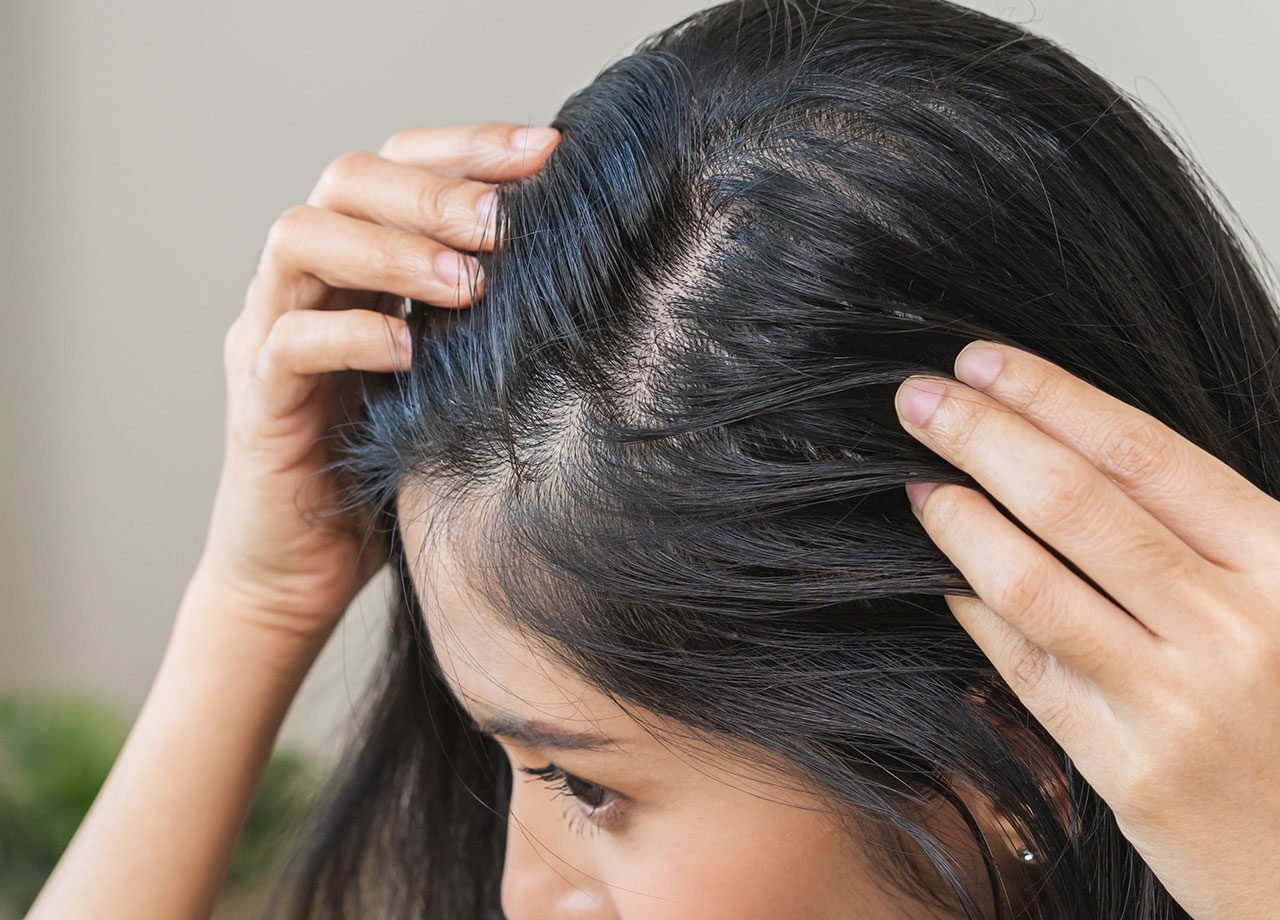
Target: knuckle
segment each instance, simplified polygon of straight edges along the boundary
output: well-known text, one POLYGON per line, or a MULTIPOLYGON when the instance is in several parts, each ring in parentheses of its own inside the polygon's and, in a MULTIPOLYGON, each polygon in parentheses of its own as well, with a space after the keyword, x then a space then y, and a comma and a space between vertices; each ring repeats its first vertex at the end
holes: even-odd
POLYGON ((1167 762, 1157 754, 1144 751, 1130 755, 1125 761, 1117 779, 1119 794, 1116 805, 1123 803, 1123 810, 1133 820, 1143 822, 1157 818, 1163 809, 1167 809, 1167 762))
POLYGON ((407 150, 410 145, 410 138, 416 134, 415 129, 401 129, 393 134, 383 142, 378 152, 378 156, 389 159, 396 159, 407 150))
POLYGON ((1137 421, 1113 425, 1099 437, 1099 458, 1107 473, 1118 480, 1127 483, 1153 478, 1164 472, 1169 454, 1169 441, 1163 424, 1153 418, 1147 417, 1137 421))
POLYGON ((413 285, 420 285, 423 279, 436 277, 432 254, 426 250, 416 237, 406 233, 390 232, 378 252, 378 273, 385 276, 397 287, 401 287, 406 283, 413 285))
POLYGON ((942 425, 936 426, 934 435, 945 447, 950 455, 960 462, 971 456, 975 443, 981 443, 980 433, 983 427, 982 413, 976 412, 968 399, 957 399, 952 391, 943 400, 946 410, 942 425))
POLYGON ((965 522, 965 515, 973 513, 973 501, 977 494, 971 489, 957 484, 943 483, 931 493, 923 512, 926 517, 929 530, 940 539, 955 531, 958 523, 962 529, 965 522))
POLYGON ((1280 641, 1273 630, 1266 628, 1270 623, 1257 623, 1251 619, 1242 621, 1236 617, 1229 617, 1229 622, 1238 624, 1230 641, 1235 647, 1236 662, 1232 670, 1237 675, 1241 686, 1255 693, 1261 698, 1280 699, 1280 641))
POLYGON ((1057 530, 1075 534, 1091 524, 1096 511, 1098 500, 1096 476, 1091 476, 1076 463, 1050 464, 1041 475, 1037 507, 1039 516, 1043 522, 1057 530))
POLYGON ((1175 695, 1175 699, 1182 699, 1183 703, 1177 709, 1173 724, 1182 743, 1181 747, 1185 750, 1186 742, 1202 742, 1210 737, 1215 731, 1217 720, 1213 715, 1210 708, 1201 700, 1195 700, 1175 695))
POLYGON ((443 221, 449 204, 448 192, 456 184, 437 181, 427 178, 420 184, 414 199, 415 216, 423 226, 435 226, 443 221))
POLYGON ((1012 573, 1005 576, 996 588, 994 600, 998 611, 1025 619, 1029 614, 1042 616, 1048 605, 1048 595, 1050 584, 1048 567, 1041 562, 1016 567, 1012 573))
POLYGON ((502 122, 474 122, 463 125, 454 125, 451 130, 453 144, 460 158, 468 163, 478 163, 492 160, 496 153, 504 156, 508 154, 508 140, 511 129, 502 122))
POLYGON ((1051 379, 1037 373, 1029 380, 1024 381, 1017 397, 1017 402, 1021 410, 1032 416, 1047 416, 1052 417, 1058 414, 1058 408, 1061 401, 1060 390, 1051 379))
POLYGON ((367 169, 369 159, 372 155, 364 151, 350 151, 340 155, 330 162, 322 172, 317 186, 326 189, 350 184, 356 175, 367 169))
POLYGON ((313 208, 305 204, 297 204, 286 209, 273 223, 268 232, 265 248, 268 253, 278 253, 288 246, 300 232, 302 227, 310 218, 310 214, 313 208))
POLYGON ((1219 747, 1222 741, 1215 737, 1215 728, 1206 710, 1187 701, 1185 694, 1174 693, 1162 697, 1160 718, 1155 726, 1148 728, 1140 742, 1134 745, 1134 753, 1124 761, 1121 789, 1127 811, 1138 818, 1154 818, 1167 808, 1172 785, 1178 777, 1187 777, 1195 774, 1200 756, 1205 750, 1219 747))
POLYGON ((264 341, 264 346, 258 350, 247 364, 246 369, 247 375, 255 385, 260 384, 265 380, 272 358, 270 353, 264 341))
POLYGON ((955 520, 958 511, 956 493, 960 490, 938 487, 931 493, 928 501, 923 509, 922 514, 927 515, 929 528, 937 534, 941 534, 948 530, 951 522, 955 520))
POLYGON ((296 350, 301 343, 304 315, 304 311, 290 311, 280 315, 273 323, 256 359, 259 371, 268 366, 277 366, 288 360, 288 356, 296 350))
POLYGON ((1141 560, 1142 570, 1180 589, 1185 603, 1199 605, 1203 592, 1199 588, 1202 583, 1200 574, 1194 576, 1188 571, 1189 559, 1185 552, 1169 542, 1163 533, 1153 534, 1141 529, 1126 538, 1131 558, 1141 560))
POLYGON ((377 152, 379 156, 394 159, 395 152, 402 142, 400 138, 402 132, 397 132, 385 140, 380 146, 377 152))
MULTIPOLYGON (((1048 653, 1037 645, 1028 641, 1021 644, 1019 649, 1013 656, 1011 671, 1016 692, 1021 696, 1033 695, 1044 685, 1052 665, 1052 660, 1048 653)), ((1056 717, 1050 712, 1041 712, 1040 719, 1051 721, 1056 717)))
POLYGON ((1205 766, 1220 763, 1220 752, 1235 745, 1238 739, 1231 737, 1235 722, 1216 702, 1209 678, 1188 683, 1186 672, 1170 668, 1157 671, 1144 679, 1143 697, 1153 716, 1134 726, 1132 740, 1124 757, 1118 759, 1120 789, 1127 811, 1140 818, 1154 818, 1167 809, 1170 795, 1177 791, 1174 786, 1198 782, 1195 777, 1202 776, 1205 766))
POLYGON ((470 158, 477 161, 504 159, 512 155, 512 134, 519 129, 508 122, 488 122, 474 124, 468 133, 466 142, 470 158))
POLYGON ((1214 730, 1214 721, 1204 703, 1184 690, 1172 688, 1161 697, 1161 714, 1153 736, 1149 739, 1149 745, 1166 764, 1171 764, 1182 754, 1208 742, 1214 730))

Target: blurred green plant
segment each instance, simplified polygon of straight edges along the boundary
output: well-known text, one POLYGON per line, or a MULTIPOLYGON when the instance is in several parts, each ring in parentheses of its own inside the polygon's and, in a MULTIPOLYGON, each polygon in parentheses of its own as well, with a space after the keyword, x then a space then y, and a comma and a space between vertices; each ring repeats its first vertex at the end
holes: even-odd
MULTIPOLYGON (((102 703, 79 696, 4 695, 0 697, 0 918, 25 914, 88 811, 124 743, 128 728, 125 718, 102 703)), ((311 796, 322 779, 314 765, 297 752, 277 750, 272 754, 258 786, 226 879, 226 891, 242 890, 267 881, 304 817, 311 796)))

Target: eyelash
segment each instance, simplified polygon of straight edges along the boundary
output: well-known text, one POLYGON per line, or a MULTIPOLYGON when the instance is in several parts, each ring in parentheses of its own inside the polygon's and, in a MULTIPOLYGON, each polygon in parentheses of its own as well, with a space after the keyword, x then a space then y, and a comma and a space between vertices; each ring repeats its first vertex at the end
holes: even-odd
POLYGON ((549 763, 546 767, 537 768, 519 767, 521 772, 545 783, 556 791, 558 795, 575 799, 587 809, 585 815, 580 812, 573 815, 566 814, 571 831, 576 829, 581 835, 589 826, 598 831, 614 814, 617 800, 617 794, 602 786, 582 779, 564 770, 553 763, 549 763), (574 824, 577 817, 583 817, 585 824, 574 824))

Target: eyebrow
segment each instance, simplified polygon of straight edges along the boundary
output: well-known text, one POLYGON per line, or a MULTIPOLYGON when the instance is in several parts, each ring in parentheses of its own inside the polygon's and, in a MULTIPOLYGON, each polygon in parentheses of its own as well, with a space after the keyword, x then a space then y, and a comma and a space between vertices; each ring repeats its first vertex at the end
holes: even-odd
POLYGON ((565 751, 593 751, 616 750, 621 747, 617 741, 601 734, 566 730, 549 723, 533 720, 527 720, 508 714, 498 714, 476 721, 476 727, 482 733, 503 738, 530 749, 545 749, 565 751))

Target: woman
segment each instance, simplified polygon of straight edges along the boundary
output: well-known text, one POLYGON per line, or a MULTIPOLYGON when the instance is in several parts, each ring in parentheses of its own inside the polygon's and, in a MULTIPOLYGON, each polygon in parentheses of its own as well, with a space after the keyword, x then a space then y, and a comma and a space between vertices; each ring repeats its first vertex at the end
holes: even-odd
POLYGON ((655 36, 565 103, 546 142, 502 124, 403 131, 379 152, 344 155, 273 228, 242 312, 227 335, 228 448, 207 542, 154 688, 110 780, 30 916, 207 917, 258 773, 293 691, 351 599, 388 558, 396 575, 391 644, 370 718, 272 906, 279 917, 940 918, 1250 918, 1280 912, 1275 707, 1280 698, 1272 557, 1280 544, 1280 413, 1275 366, 1280 324, 1256 272, 1196 173, 1118 91, 1055 46, 1012 25, 935 0, 736 4, 713 7, 655 36), (378 290, 412 301, 405 315, 384 308, 378 290))

